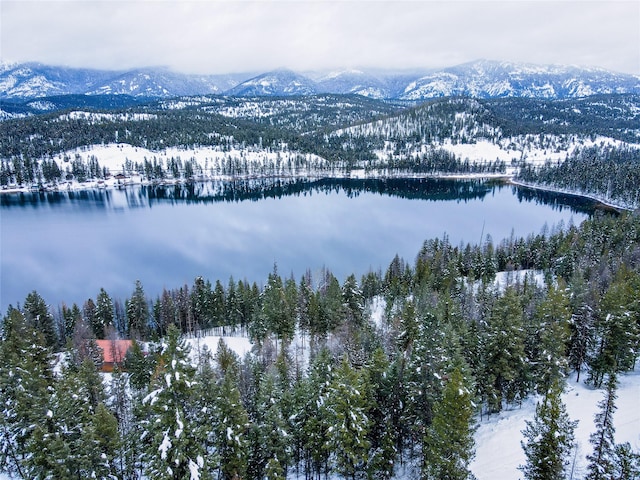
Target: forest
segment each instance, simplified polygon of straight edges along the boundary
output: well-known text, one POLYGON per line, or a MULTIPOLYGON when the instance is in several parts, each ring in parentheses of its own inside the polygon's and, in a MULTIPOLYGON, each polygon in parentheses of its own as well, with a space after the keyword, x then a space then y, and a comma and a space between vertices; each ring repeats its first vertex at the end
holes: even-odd
POLYGON ((525 238, 508 238, 494 244, 489 237, 480 245, 453 246, 446 238, 426 240, 413 262, 394 257, 386 269, 346 278, 342 283, 327 269, 318 277, 281 277, 276 265, 264 284, 196 278, 192 284, 165 290, 155 298, 148 297, 139 281, 127 299, 113 298, 103 289, 81 305, 50 305, 35 291, 6 313, 2 321, 0 387, 3 409, 0 440, 0 468, 19 478, 285 478, 292 475, 313 479, 335 474, 345 478, 391 478, 404 462, 417 465, 422 479, 472 478, 468 465, 474 453, 473 431, 478 418, 495 414, 538 393, 543 399, 524 433, 527 462, 521 468, 524 478, 565 478, 575 422, 568 418, 558 395, 570 372, 607 391, 594 427, 588 478, 638 478, 640 458, 628 444, 616 444, 612 423, 617 375, 635 369, 640 344, 640 220, 637 211, 619 214, 598 213, 580 225, 559 226, 525 238), (249 337, 254 347, 243 359, 222 341, 214 350, 192 349, 186 339, 215 330, 249 337), (95 339, 134 338, 126 359, 104 382, 99 372, 102 359, 95 339), (495 274, 519 270, 541 273, 544 281, 537 281, 533 273, 496 288, 495 274), (378 322, 371 313, 382 309, 378 322))
MULTIPOLYGON (((142 187, 150 199, 187 199, 204 202, 267 198, 308 188, 304 174, 314 172, 313 189, 348 189, 354 180, 362 188, 405 196, 401 175, 500 174, 515 168, 514 181, 538 187, 592 195, 625 209, 596 212, 580 225, 558 225, 526 238, 484 239, 478 244, 452 245, 447 237, 427 239, 413 259, 392 258, 387 267, 338 279, 329 269, 297 278, 280 274, 277 264, 263 283, 202 277, 149 296, 137 280, 128 298, 113 298, 104 288, 80 305, 43 297, 35 290, 9 307, 0 322, 0 470, 20 479, 265 479, 306 478, 392 479, 409 464, 421 479, 473 479, 469 466, 475 451, 473 435, 478 422, 537 395, 541 399, 522 436, 526 462, 520 469, 525 480, 567 478, 576 420, 569 418, 559 396, 570 376, 606 392, 595 420, 586 480, 640 478, 640 454, 627 443, 616 443, 612 420, 618 376, 635 369, 640 349, 640 165, 637 95, 607 95, 570 100, 444 98, 418 105, 392 104, 350 96, 321 96, 266 100, 219 97, 188 97, 139 105, 100 99, 100 108, 87 108, 64 98, 62 110, 0 122, 0 183, 3 187, 101 179, 118 173, 142 175, 149 184, 142 187), (80 158, 84 148, 121 142, 154 152, 171 147, 213 147, 226 155, 204 167, 190 157, 124 162, 123 172, 109 172, 96 157, 80 158), (520 153, 516 159, 474 162, 443 147, 481 143, 520 153), (97 340, 132 339, 132 348, 111 374, 101 374, 104 358, 97 340), (200 337, 222 334, 251 340, 252 350, 242 358, 223 342, 210 349, 198 347, 200 337), (197 179, 209 175, 231 176, 233 185, 205 198, 197 196, 197 179), (275 152, 275 160, 256 161, 230 152, 275 152), (379 174, 381 178, 337 180, 355 169, 379 174), (535 149, 548 156, 541 162, 529 162, 525 156, 535 149)), ((479 182, 455 192, 425 178, 431 194, 471 199, 486 193, 479 182)), ((424 198, 419 187, 410 198, 424 198)))

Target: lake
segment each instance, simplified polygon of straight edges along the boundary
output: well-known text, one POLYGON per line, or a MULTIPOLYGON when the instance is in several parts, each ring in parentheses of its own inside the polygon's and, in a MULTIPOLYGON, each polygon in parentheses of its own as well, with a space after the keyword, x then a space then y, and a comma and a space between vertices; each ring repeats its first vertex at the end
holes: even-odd
POLYGON ((411 263, 426 239, 447 235, 453 244, 479 242, 489 234, 496 243, 514 233, 518 236, 539 233, 545 224, 550 227, 561 222, 578 224, 592 213, 595 203, 585 199, 533 191, 488 181, 419 179, 343 180, 262 180, 200 183, 178 186, 132 186, 125 189, 0 195, 1 261, 0 305, 3 315, 9 304, 22 303, 29 292, 36 289, 51 305, 79 303, 95 297, 102 286, 114 298, 126 299, 133 292, 135 280, 140 279, 147 295, 154 298, 165 288, 178 288, 201 275, 213 282, 219 278, 225 286, 230 276, 263 284, 275 265, 283 277, 293 273, 297 280, 307 269, 316 274, 325 266, 342 281, 353 272, 357 278, 371 269, 384 271, 397 253, 411 263))

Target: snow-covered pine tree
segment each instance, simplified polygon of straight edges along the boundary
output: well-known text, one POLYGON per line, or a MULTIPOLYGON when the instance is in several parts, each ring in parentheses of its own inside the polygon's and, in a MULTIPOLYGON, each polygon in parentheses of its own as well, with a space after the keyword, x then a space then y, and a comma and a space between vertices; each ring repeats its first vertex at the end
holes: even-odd
POLYGON ((135 283, 134 291, 130 299, 126 300, 125 307, 128 324, 128 330, 131 337, 136 338, 144 337, 147 331, 147 325, 149 318, 149 306, 141 283, 138 279, 135 283))
POLYGON ((616 462, 614 466, 614 473, 613 477, 617 480, 635 480, 640 478, 640 453, 638 453, 633 451, 629 442, 624 442, 626 443, 616 445, 616 462))
POLYGON ((35 290, 27 295, 24 302, 22 310, 24 316, 28 324, 43 334, 48 347, 52 347, 56 346, 58 341, 54 325, 54 320, 44 299, 35 290))
POLYGON ((10 308, 3 321, 2 338, 0 342, 0 357, 3 363, 0 369, 0 470, 22 478, 29 478, 31 471, 26 464, 30 451, 34 429, 45 420, 54 380, 50 365, 50 352, 46 345, 46 341, 42 333, 29 325, 21 312, 14 308, 10 308))
POLYGON ((562 382, 556 379, 551 385, 543 400, 536 405, 535 418, 531 421, 527 421, 523 433, 525 440, 521 442, 526 458, 526 464, 518 468, 523 472, 525 480, 562 480, 566 478, 566 469, 569 464, 569 457, 574 445, 574 432, 577 422, 570 419, 561 400, 562 382))
POLYGON ((389 479, 393 475, 397 453, 396 443, 398 438, 398 429, 394 422, 398 415, 393 415, 394 410, 399 410, 399 407, 395 404, 393 391, 395 387, 394 376, 390 375, 390 363, 383 349, 379 346, 373 353, 367 369, 370 402, 367 415, 371 423, 371 427, 369 431, 370 451, 367 462, 367 469, 369 474, 381 479, 389 479))
POLYGON ((252 419, 250 436, 251 440, 251 463, 248 474, 253 478, 261 478, 266 475, 267 464, 275 460, 284 473, 291 457, 290 435, 287 431, 287 425, 281 409, 282 392, 277 383, 274 370, 266 372, 262 379, 256 396, 255 409, 252 419))
POLYGON ((370 400, 367 396, 368 389, 364 373, 353 368, 345 356, 337 367, 335 371, 328 389, 326 399, 320 412, 328 419, 327 439, 324 448, 328 451, 333 459, 335 470, 345 477, 355 478, 358 471, 364 471, 370 444, 368 437, 370 421, 367 415, 370 400))
POLYGON ((146 411, 146 418, 142 423, 144 430, 142 441, 146 446, 143 455, 145 471, 149 478, 166 479, 203 478, 207 470, 204 460, 205 432, 198 427, 193 395, 195 371, 189 360, 189 347, 181 337, 175 326, 170 326, 168 336, 163 344, 157 371, 150 392, 143 400, 146 411))
POLYGON ((433 420, 426 432, 423 445, 422 480, 454 479, 459 480, 470 480, 474 478, 469 469, 469 464, 475 455, 474 444, 474 407, 472 395, 460 370, 456 368, 449 375, 444 387, 441 399, 435 402, 433 420))
POLYGON ((245 478, 247 467, 248 450, 247 431, 249 427, 249 420, 247 412, 242 402, 238 386, 238 362, 237 357, 224 343, 221 338, 215 358, 220 372, 219 385, 217 389, 217 396, 213 402, 213 421, 210 427, 212 436, 213 446, 217 455, 220 478, 224 480, 235 480, 245 478))
POLYGON ((113 301, 104 288, 101 288, 96 299, 96 307, 95 311, 94 322, 91 326, 93 329, 95 336, 100 339, 105 337, 105 329, 114 325, 114 308, 113 301))
POLYGON ((640 286, 640 275, 630 271, 623 266, 617 273, 615 280, 609 287, 601 300, 598 319, 596 326, 599 336, 595 351, 590 360, 591 371, 589 377, 589 382, 596 386, 600 387, 606 374, 629 370, 633 369, 640 352, 640 330, 637 319, 640 315, 640 301, 637 293, 640 286))
POLYGON ((563 379, 567 372, 566 346, 569 336, 568 323, 570 319, 569 300, 563 284, 557 287, 550 287, 543 301, 537 306, 532 327, 535 326, 535 332, 530 336, 533 343, 529 357, 533 362, 533 376, 537 381, 536 389, 539 394, 544 394, 555 381, 563 379))
POLYGON ((484 342, 484 371, 479 376, 482 392, 490 413, 500 412, 504 401, 510 403, 522 397, 523 393, 526 389, 526 372, 527 368, 524 347, 523 312, 520 299, 514 287, 509 287, 496 300, 491 311, 484 342))
POLYGON ((610 373, 607 380, 605 396, 598 404, 600 410, 595 417, 595 422, 596 430, 590 435, 590 442, 593 446, 593 450, 591 454, 587 456, 589 462, 586 480, 607 480, 613 478, 613 474, 616 462, 615 453, 615 428, 613 424, 613 415, 616 409, 615 405, 617 384, 617 378, 615 373, 610 373))
POLYGON ((79 367, 73 365, 63 370, 62 375, 55 383, 45 417, 36 427, 29 445, 30 455, 27 462, 31 478, 107 478, 115 473, 114 459, 116 455, 119 439, 116 419, 104 405, 105 393, 95 366, 89 359, 85 359, 79 367))
POLYGON ((297 402, 299 406, 297 413, 292 421, 296 443, 300 448, 305 470, 313 475, 319 476, 328 471, 329 451, 324 447, 327 441, 330 422, 328 416, 324 414, 324 407, 327 397, 327 393, 333 373, 331 354, 326 347, 321 348, 311 364, 308 376, 299 381, 296 390, 297 402))

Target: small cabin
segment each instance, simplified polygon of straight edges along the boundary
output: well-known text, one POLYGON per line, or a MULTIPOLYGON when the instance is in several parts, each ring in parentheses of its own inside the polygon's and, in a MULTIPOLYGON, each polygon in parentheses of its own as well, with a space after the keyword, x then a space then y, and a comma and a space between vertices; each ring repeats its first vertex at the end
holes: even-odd
POLYGON ((112 372, 116 364, 117 365, 121 366, 125 359, 126 355, 132 344, 132 340, 95 340, 102 353, 103 360, 102 367, 102 372, 112 372))

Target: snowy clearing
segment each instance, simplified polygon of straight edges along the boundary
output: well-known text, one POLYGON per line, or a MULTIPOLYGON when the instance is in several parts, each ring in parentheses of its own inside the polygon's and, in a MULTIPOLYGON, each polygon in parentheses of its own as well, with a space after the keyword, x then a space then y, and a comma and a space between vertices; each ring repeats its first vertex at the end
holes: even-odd
MULTIPOLYGON (((521 432, 525 427, 525 421, 534 419, 536 398, 530 398, 523 403, 522 407, 506 411, 479 422, 475 436, 476 446, 476 456, 470 468, 478 480, 511 480, 522 477, 517 467, 525 462, 525 456, 520 443, 523 437, 521 432)), ((597 404, 604 398, 604 389, 592 389, 581 382, 577 384, 573 375, 568 381, 566 392, 561 396, 570 418, 579 422, 575 432, 576 445, 573 474, 570 478, 584 478, 588 464, 586 458, 591 451, 589 436, 594 429, 594 416, 598 410, 597 404)), ((616 429, 615 438, 616 443, 629 442, 634 451, 640 451, 640 410, 638 406, 640 399, 640 374, 637 370, 620 376, 616 402, 617 410, 614 415, 614 424, 616 429)))

